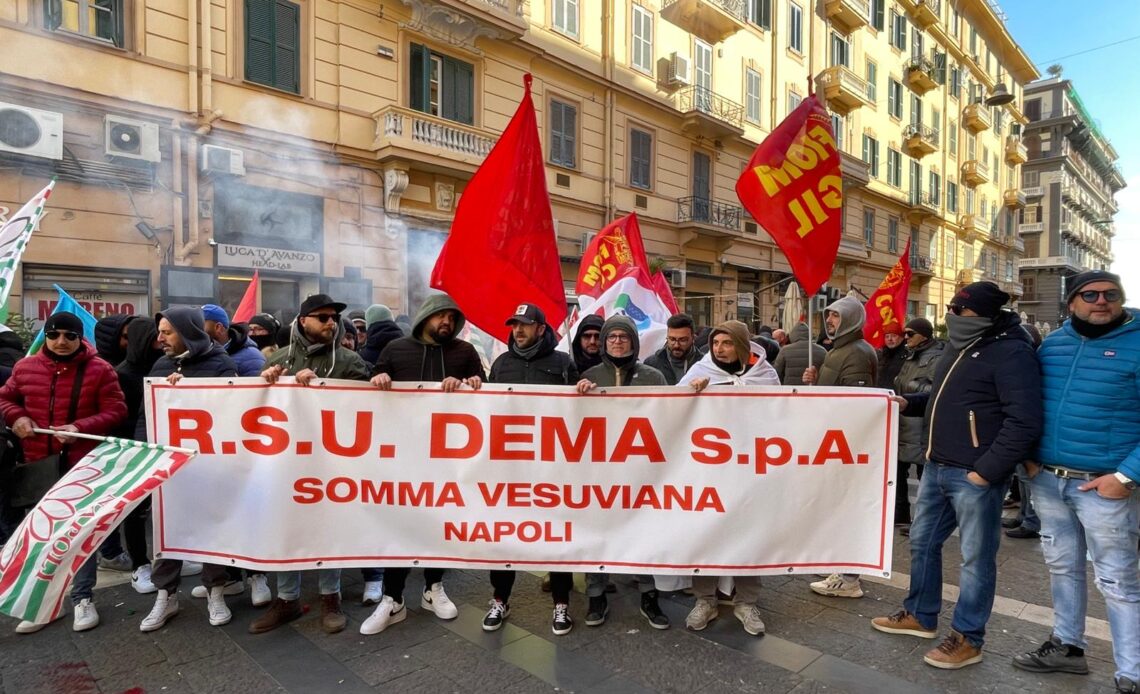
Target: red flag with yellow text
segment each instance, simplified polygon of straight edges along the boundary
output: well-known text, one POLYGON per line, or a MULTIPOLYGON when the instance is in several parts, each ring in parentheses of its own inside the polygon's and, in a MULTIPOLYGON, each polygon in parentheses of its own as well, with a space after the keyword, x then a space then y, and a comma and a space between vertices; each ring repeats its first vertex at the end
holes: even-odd
MULTIPOLYGON (((631 213, 612 222, 596 234, 583 253, 576 288, 577 295, 598 298, 616 281, 630 274, 635 274, 639 268, 644 270, 648 279, 650 270, 636 213, 631 213)), ((677 306, 667 282, 659 270, 650 280, 654 290, 662 301, 673 313, 677 313, 677 306)))
POLYGON ((830 116, 817 94, 812 94, 787 116, 757 148, 737 182, 736 191, 741 203, 769 234, 787 257, 795 276, 808 296, 813 295, 830 278, 837 254, 842 225, 842 180, 840 170, 840 156, 834 141, 830 116))
POLYGON ((545 176, 545 168, 531 93, 531 75, 524 75, 525 92, 518 108, 488 156, 464 188, 449 234, 433 269, 430 286, 448 293, 456 302, 468 321, 491 335, 506 336, 505 322, 522 302, 539 305, 552 327, 562 324, 567 314, 560 260, 545 176))
POLYGON ((905 320, 907 307, 907 299, 912 273, 909 256, 911 245, 908 239, 904 252, 865 305, 866 317, 864 325, 864 339, 877 349, 883 347, 885 343, 883 328, 895 323, 901 328, 905 320))

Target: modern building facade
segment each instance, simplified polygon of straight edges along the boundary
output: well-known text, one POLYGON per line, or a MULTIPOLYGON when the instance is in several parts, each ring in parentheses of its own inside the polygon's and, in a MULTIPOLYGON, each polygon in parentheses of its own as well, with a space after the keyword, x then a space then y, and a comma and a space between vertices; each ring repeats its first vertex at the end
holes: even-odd
POLYGON ((703 324, 734 318, 774 324, 790 267, 768 236, 741 208, 733 187, 754 148, 812 88, 823 93, 833 113, 846 187, 844 236, 831 289, 871 294, 911 238, 914 273, 910 312, 935 318, 958 283, 992 276, 1016 293, 1019 245, 1011 211, 1021 204, 1021 88, 1038 76, 990 1, 982 0, 116 0, 15 0, 0 8, 0 203, 14 208, 57 175, 51 208, 28 249, 9 305, 33 317, 43 317, 58 283, 105 311, 151 312, 166 303, 237 302, 256 269, 262 279, 262 309, 285 314, 307 294, 322 289, 360 307, 376 301, 414 313, 466 182, 489 151, 523 94, 522 76, 531 72, 564 275, 571 289, 580 255, 591 234, 619 215, 637 211, 649 255, 664 262, 681 305, 703 324), (987 106, 1004 88, 1013 102, 987 106))
POLYGON ((1025 246, 1025 256, 1020 262, 1020 279, 1024 289, 1020 307, 1030 321, 1042 326, 1055 327, 1068 316, 1065 284, 1075 273, 1089 269, 1109 269, 1113 260, 1112 239, 1115 234, 1113 217, 1118 210, 1113 195, 1125 186, 1125 180, 1116 164, 1117 154, 1087 110, 1070 81, 1057 76, 1031 83, 1025 90, 1025 113, 1029 121, 1023 134, 1029 158, 1023 169, 1023 191, 1029 201, 1022 213, 1020 230, 1025 246))

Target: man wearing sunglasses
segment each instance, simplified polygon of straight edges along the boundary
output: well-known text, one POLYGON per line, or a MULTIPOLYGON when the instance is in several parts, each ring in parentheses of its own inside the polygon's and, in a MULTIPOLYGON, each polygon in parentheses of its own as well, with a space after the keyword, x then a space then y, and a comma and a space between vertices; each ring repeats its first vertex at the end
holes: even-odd
POLYGON ((1055 623, 1051 637, 1037 650, 1013 657, 1014 667, 1033 672, 1087 673, 1085 627, 1087 598, 1086 554, 1091 554, 1097 587, 1105 599, 1116 668, 1116 691, 1135 694, 1140 680, 1140 575, 1137 546, 1140 523, 1140 494, 1135 490, 1140 477, 1140 324, 1124 305, 1124 293, 1118 275, 1102 270, 1090 270, 1077 275, 1069 281, 1067 296, 1070 319, 1046 337, 1040 349, 1046 427, 1032 462, 1026 462, 1033 502, 1040 519, 1043 554, 1050 573, 1055 623))
POLYGON ((994 283, 981 281, 965 286, 953 296, 946 317, 949 345, 935 368, 932 390, 895 397, 904 416, 925 416, 927 465, 920 483, 915 518, 911 526, 911 575, 909 592, 901 611, 871 620, 874 629, 887 633, 936 639, 942 604, 942 548, 956 527, 959 531, 962 562, 959 583, 960 595, 951 620, 951 630, 939 646, 924 654, 926 664, 942 669, 958 669, 981 662, 985 630, 994 602, 1003 497, 1015 467, 1031 456, 1042 428, 1040 374, 1034 345, 1016 313, 1001 309, 1011 298, 994 283))
MULTIPOLYGON (((891 388, 900 395, 919 393, 929 393, 933 385, 934 371, 944 349, 944 343, 934 338, 933 325, 924 318, 914 318, 906 324, 903 335, 907 351, 905 360, 891 388)), ((900 418, 897 467, 897 488, 895 509, 895 525, 900 527, 900 534, 908 535, 911 518, 911 506, 907 492, 908 486, 909 469, 912 464, 916 467, 917 475, 921 481, 924 461, 923 419, 915 417, 900 418)))
POLYGON ((574 339, 571 345, 571 353, 580 374, 601 363, 601 350, 600 331, 604 323, 604 317, 594 314, 582 318, 576 330, 574 339))

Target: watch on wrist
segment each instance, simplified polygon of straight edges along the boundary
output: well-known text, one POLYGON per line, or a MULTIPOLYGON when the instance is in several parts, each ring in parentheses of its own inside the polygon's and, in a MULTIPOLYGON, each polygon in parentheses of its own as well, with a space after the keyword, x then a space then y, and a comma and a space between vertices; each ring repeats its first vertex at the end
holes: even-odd
POLYGON ((1129 490, 1135 490, 1137 486, 1137 482, 1133 480, 1121 472, 1115 472, 1114 475, 1117 480, 1129 490))

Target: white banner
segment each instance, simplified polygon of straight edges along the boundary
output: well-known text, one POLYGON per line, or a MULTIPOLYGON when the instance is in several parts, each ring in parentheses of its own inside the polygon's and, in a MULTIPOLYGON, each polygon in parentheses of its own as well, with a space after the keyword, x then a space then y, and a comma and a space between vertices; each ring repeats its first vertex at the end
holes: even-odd
POLYGON ((152 440, 199 450, 201 454, 156 493, 155 551, 162 556, 275 570, 323 567, 396 566, 541 569, 664 574, 764 574, 850 572, 890 575, 898 411, 886 391, 860 388, 713 387, 698 395, 684 388, 636 388, 579 395, 570 388, 488 386, 442 394, 438 384, 405 384, 387 393, 360 383, 332 380, 304 388, 288 381, 271 387, 256 379, 184 379, 176 386, 149 380, 146 407, 152 440))

